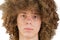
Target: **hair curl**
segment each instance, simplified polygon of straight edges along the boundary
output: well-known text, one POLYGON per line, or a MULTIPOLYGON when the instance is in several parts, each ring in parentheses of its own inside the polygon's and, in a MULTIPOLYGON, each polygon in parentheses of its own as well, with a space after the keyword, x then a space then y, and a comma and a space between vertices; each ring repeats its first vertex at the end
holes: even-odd
POLYGON ((56 12, 56 6, 54 0, 5 0, 5 2, 1 7, 3 11, 3 15, 2 18, 4 22, 3 21, 3 25, 7 30, 7 34, 8 32, 10 36, 10 40, 19 40, 19 33, 16 23, 17 25, 17 21, 16 20, 18 15, 17 11, 19 10, 23 10, 26 9, 31 6, 34 8, 34 6, 34 5, 38 6, 36 7, 35 8, 40 10, 38 10, 39 12, 40 17, 41 16, 42 23, 41 21, 42 25, 41 23, 41 28, 38 34, 39 38, 39 40, 51 40, 52 37, 55 33, 55 29, 56 29, 58 24, 57 21, 59 20, 58 15, 56 12))

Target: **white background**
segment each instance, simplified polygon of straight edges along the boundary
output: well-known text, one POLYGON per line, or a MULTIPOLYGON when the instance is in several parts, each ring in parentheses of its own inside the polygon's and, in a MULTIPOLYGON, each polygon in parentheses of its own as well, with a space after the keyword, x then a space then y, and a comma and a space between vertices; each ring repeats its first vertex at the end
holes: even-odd
MULTIPOLYGON (((2 10, 0 10, 0 40, 9 40, 9 36, 6 32, 6 29, 2 26, 3 20, 1 19, 3 11, 2 13, 2 10)), ((58 27, 56 31, 56 35, 51 39, 54 40, 60 40, 60 20, 59 19, 58 24, 59 22, 58 27)), ((60 0, 55 0, 57 7, 57 12, 59 16, 60 19, 60 0)), ((2 5, 5 1, 4 0, 0 0, 0 5, 2 5)))

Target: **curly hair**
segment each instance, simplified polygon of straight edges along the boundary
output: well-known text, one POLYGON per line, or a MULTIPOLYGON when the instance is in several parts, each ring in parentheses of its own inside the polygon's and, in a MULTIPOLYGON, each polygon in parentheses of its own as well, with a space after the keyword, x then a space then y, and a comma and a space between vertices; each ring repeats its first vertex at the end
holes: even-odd
POLYGON ((17 24, 17 16, 18 16, 18 13, 17 13, 18 10, 24 10, 30 7, 35 8, 39 13, 38 13, 41 16, 41 20, 43 21, 41 22, 41 27, 39 33, 38 32, 39 40, 51 40, 52 37, 54 36, 55 33, 55 29, 57 29, 57 25, 59 24, 57 22, 59 19, 57 12, 56 12, 56 6, 54 0, 5 0, 5 3, 1 6, 1 8, 3 10, 3 14, 2 14, 3 16, 2 16, 2 19, 3 19, 3 25, 6 29, 8 34, 9 33, 10 36, 10 40, 19 40, 19 32, 16 24, 17 24), (36 5, 34 6, 34 5, 36 5), (35 7, 35 6, 37 6, 35 7))

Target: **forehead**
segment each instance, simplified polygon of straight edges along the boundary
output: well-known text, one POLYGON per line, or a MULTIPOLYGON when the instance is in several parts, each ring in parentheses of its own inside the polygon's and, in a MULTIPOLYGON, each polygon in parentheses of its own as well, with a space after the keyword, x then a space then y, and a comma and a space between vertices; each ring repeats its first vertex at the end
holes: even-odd
POLYGON ((27 13, 39 15, 40 13, 40 11, 37 5, 33 5, 35 6, 27 6, 26 8, 17 10, 18 12, 18 14, 29 14, 27 13))
POLYGON ((24 10, 18 10, 18 13, 21 14, 39 14, 39 10, 35 8, 28 8, 24 10))

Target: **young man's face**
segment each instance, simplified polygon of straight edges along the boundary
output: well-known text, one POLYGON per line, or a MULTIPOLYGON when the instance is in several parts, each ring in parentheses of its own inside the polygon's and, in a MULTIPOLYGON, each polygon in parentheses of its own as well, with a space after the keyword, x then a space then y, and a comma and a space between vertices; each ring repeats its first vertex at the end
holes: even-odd
POLYGON ((28 37, 32 37, 37 35, 40 29, 41 25, 41 20, 39 15, 33 14, 37 12, 33 10, 24 10, 26 11, 21 11, 18 15, 17 20, 17 24, 19 32, 22 36, 28 37))

